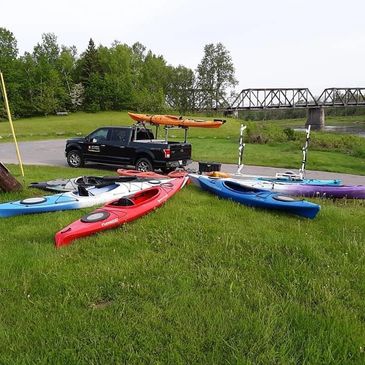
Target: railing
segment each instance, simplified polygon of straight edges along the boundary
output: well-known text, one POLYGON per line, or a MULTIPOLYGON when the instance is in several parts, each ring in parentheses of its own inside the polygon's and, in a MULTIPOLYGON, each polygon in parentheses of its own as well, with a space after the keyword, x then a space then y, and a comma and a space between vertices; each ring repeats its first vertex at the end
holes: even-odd
POLYGON ((296 108, 329 107, 365 106, 365 88, 328 88, 324 90, 318 98, 315 98, 308 88, 279 88, 275 89, 243 89, 226 111, 245 110, 255 109, 296 108))

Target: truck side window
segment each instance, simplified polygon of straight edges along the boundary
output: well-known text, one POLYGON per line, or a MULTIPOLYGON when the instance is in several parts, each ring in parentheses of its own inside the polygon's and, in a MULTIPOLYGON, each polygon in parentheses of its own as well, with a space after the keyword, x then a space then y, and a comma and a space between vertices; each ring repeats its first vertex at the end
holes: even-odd
POLYGON ((89 141, 96 140, 97 143, 105 141, 108 139, 108 129, 104 128, 103 128, 96 131, 89 135, 89 141))
POLYGON ((117 144, 126 143, 127 141, 127 136, 128 134, 126 130, 122 129, 113 129, 111 135, 111 141, 113 144, 117 144))

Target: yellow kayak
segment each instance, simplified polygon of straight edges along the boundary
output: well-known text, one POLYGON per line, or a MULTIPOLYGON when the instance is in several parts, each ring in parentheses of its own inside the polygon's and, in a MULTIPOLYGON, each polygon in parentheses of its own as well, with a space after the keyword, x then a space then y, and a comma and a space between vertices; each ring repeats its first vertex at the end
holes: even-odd
POLYGON ((212 128, 218 128, 225 123, 225 120, 215 119, 213 121, 197 120, 185 118, 177 116, 169 115, 156 115, 140 114, 132 113, 128 112, 129 116, 134 120, 138 122, 146 122, 151 123, 157 125, 166 125, 182 127, 189 127, 212 128))

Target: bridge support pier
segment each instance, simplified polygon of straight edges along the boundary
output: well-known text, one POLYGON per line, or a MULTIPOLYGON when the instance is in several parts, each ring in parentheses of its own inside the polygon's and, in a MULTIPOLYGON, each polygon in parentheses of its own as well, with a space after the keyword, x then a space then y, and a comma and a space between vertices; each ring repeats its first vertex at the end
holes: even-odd
POLYGON ((311 125, 311 129, 316 130, 322 130, 325 125, 325 117, 324 108, 320 106, 318 107, 312 107, 308 108, 307 119, 305 126, 311 125))

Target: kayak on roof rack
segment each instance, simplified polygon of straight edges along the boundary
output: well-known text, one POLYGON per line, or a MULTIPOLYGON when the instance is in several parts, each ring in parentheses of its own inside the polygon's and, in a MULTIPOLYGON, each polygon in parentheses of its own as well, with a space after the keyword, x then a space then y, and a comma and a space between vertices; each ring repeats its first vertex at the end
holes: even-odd
POLYGON ((186 118, 180 116, 166 115, 157 115, 139 114, 128 112, 129 116, 134 120, 138 122, 145 122, 150 123, 156 125, 175 126, 182 127, 188 127, 211 128, 218 128, 223 125, 227 121, 220 119, 216 119, 208 121, 204 120, 198 120, 186 118))

